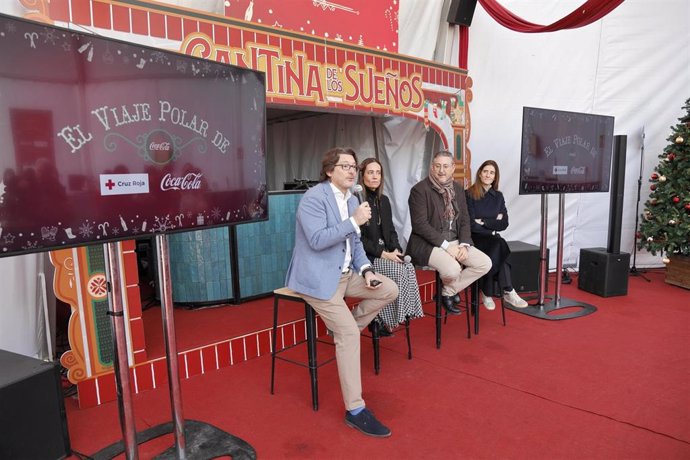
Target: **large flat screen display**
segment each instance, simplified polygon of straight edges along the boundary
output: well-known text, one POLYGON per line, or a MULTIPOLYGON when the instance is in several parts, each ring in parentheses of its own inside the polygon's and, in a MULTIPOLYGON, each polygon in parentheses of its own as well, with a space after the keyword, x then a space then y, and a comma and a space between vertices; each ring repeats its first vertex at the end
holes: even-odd
POLYGON ((71 31, 0 15, 0 184, 0 257, 91 243, 267 219, 265 143, 265 86, 263 73, 162 50, 71 31))
POLYGON ((528 107, 524 107, 523 112, 520 181, 520 194, 608 192, 609 184, 613 143, 614 117, 607 116, 528 107))

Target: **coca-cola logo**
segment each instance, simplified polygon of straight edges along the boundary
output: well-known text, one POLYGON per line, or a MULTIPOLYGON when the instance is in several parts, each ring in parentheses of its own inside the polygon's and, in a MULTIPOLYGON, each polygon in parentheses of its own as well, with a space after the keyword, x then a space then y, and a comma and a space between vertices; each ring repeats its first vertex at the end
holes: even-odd
POLYGON ((173 176, 169 173, 164 176, 161 181, 161 190, 165 191, 168 190, 196 190, 201 189, 203 173, 194 173, 190 172, 183 176, 173 176))
POLYGON ((148 134, 146 141, 146 148, 148 157, 154 162, 158 164, 167 164, 173 159, 175 155, 173 142, 170 135, 166 131, 160 130, 155 130, 148 134))

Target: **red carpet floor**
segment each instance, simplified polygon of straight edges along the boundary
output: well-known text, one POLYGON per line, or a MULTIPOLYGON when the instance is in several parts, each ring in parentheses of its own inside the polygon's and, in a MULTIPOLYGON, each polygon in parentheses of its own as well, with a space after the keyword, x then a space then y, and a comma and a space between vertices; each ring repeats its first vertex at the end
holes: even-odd
MULTIPOLYGON (((373 374, 371 341, 363 337, 362 352, 364 396, 370 409, 394 431, 389 439, 371 439, 346 426, 335 362, 319 369, 320 411, 311 411, 307 369, 278 361, 276 395, 269 394, 270 356, 263 356, 219 371, 182 381, 184 418, 204 421, 248 441, 256 450, 260 459, 354 459, 358 458, 403 459, 507 458, 513 459, 690 459, 690 291, 663 283, 663 272, 649 272, 650 284, 638 277, 630 278, 628 296, 604 298, 576 289, 577 280, 563 287, 562 295, 598 306, 596 314, 566 321, 546 321, 508 311, 506 328, 500 324, 500 311, 482 312, 481 333, 466 340, 464 318, 450 318, 443 330, 443 347, 438 351, 434 345, 434 324, 431 318, 417 319, 411 324, 414 359, 407 361, 404 331, 382 341, 382 370, 379 376, 373 374)), ((269 326, 272 301, 266 299, 239 306, 175 313, 179 350, 269 326)), ((68 422, 73 450, 89 455, 121 438, 116 402, 80 411, 73 400, 67 400, 68 422)), ((169 397, 166 389, 135 394, 133 404, 138 431, 170 420, 169 397)), ((171 435, 139 446, 140 458, 151 458, 173 444, 171 435)), ((326 356, 328 347, 318 348, 326 356)))

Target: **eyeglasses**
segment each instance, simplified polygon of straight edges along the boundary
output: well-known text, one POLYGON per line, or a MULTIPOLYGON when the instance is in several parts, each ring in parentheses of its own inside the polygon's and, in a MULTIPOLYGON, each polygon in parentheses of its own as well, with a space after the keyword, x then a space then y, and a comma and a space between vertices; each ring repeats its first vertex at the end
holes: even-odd
POLYGON ((337 164, 334 166, 338 166, 341 167, 343 171, 347 172, 351 170, 356 170, 358 166, 355 164, 337 164))
POLYGON ((452 164, 432 164, 432 168, 437 171, 443 170, 447 170, 451 169, 454 165, 452 164))

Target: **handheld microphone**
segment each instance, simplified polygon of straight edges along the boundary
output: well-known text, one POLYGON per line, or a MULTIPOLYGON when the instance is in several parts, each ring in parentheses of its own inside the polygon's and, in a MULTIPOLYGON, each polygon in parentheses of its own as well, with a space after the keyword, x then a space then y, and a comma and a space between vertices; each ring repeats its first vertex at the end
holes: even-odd
MULTIPOLYGON (((365 203, 366 201, 363 188, 361 184, 355 184, 352 188, 352 193, 357 196, 357 198, 360 204, 365 203)), ((363 224, 368 227, 369 222, 368 220, 363 224)))
POLYGON ((366 201, 364 195, 363 187, 359 184, 355 184, 352 189, 352 193, 357 196, 358 200, 360 204, 366 201))

